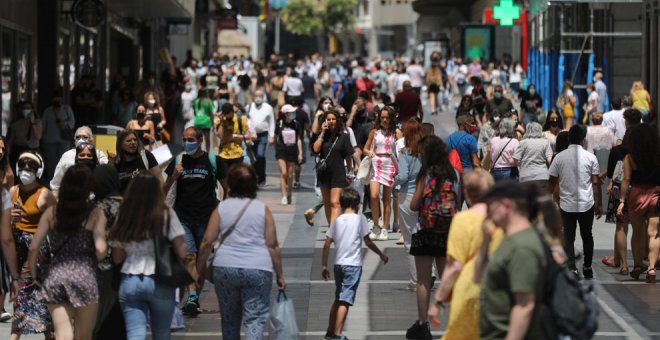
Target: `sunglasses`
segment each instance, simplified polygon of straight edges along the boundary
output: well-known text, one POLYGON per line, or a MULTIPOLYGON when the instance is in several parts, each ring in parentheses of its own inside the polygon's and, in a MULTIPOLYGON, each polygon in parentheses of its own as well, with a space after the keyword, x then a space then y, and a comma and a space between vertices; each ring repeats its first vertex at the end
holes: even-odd
POLYGON ((79 150, 87 149, 90 150, 94 150, 94 145, 92 144, 86 143, 82 143, 84 144, 81 144, 76 147, 78 151, 79 150))
POLYGON ((23 158, 18 160, 17 164, 19 169, 26 169, 35 171, 40 168, 40 164, 34 160, 32 159, 27 158, 23 158))
POLYGON ((197 139, 193 138, 183 138, 183 142, 194 143, 198 142, 197 141, 197 139))

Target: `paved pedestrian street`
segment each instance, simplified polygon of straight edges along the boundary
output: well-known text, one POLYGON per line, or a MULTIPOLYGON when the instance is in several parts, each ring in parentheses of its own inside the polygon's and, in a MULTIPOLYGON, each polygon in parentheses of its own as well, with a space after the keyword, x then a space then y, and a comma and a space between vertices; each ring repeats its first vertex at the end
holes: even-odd
MULTIPOLYGON (((284 275, 287 282, 287 296, 293 300, 301 339, 322 339, 327 329, 329 310, 334 298, 334 280, 323 281, 321 277, 321 259, 325 233, 328 229, 322 209, 317 214, 314 227, 308 227, 302 213, 318 200, 313 188, 314 181, 313 164, 309 161, 304 166, 301 178, 302 188, 294 192, 292 204, 284 206, 280 204, 279 175, 272 148, 268 150, 267 185, 259 191, 259 199, 263 200, 273 212, 277 227, 278 238, 281 246, 284 275)), ((385 265, 380 262, 378 256, 364 248, 364 269, 354 306, 350 309, 344 334, 351 339, 405 339, 405 331, 417 319, 416 294, 406 289, 408 272, 404 247, 395 243, 399 237, 399 233, 390 233, 389 240, 376 243, 391 260, 385 265)), ((604 217, 594 223, 595 250, 593 267, 595 271, 593 280, 601 309, 596 339, 660 339, 660 285, 647 285, 641 281, 635 282, 628 276, 618 275, 618 269, 605 267, 599 260, 610 253, 612 248, 614 225, 604 223, 604 217)), ((195 318, 186 318, 186 330, 173 333, 173 339, 191 339, 197 340, 221 338, 221 318, 213 287, 207 282, 201 297, 202 314, 195 318)), ((425 120, 434 123, 437 135, 444 137, 454 131, 453 113, 444 113, 434 116, 426 115, 425 120)), ((441 337, 448 314, 445 310, 442 320, 443 327, 431 330, 434 337, 441 337)), ((9 334, 10 323, 1 323, 0 334, 9 334)), ((42 339, 42 336, 30 335, 20 339, 42 339)), ((275 284, 271 296, 273 300, 278 296, 275 284)), ((576 241, 576 249, 582 249, 579 236, 576 241)), ((334 253, 331 249, 330 266, 334 258, 334 253)), ((630 250, 628 262, 633 263, 630 250)), ((11 313, 11 305, 7 303, 7 308, 11 313)))

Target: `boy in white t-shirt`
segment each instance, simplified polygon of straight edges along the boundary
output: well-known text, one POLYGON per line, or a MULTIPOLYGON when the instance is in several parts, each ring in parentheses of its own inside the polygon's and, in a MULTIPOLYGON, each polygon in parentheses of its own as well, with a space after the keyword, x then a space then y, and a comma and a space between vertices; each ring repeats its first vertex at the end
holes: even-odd
POLYGON ((342 213, 331 225, 326 234, 326 240, 324 245, 322 263, 322 278, 327 281, 331 276, 327 266, 331 242, 335 244, 336 252, 334 269, 336 290, 335 299, 330 312, 329 325, 324 339, 347 339, 342 333, 348 310, 354 303, 356 293, 362 272, 362 260, 361 253, 363 240, 368 248, 377 254, 386 265, 388 258, 368 237, 370 232, 366 219, 363 214, 357 214, 361 202, 359 193, 351 186, 343 189, 340 195, 340 202, 342 213))

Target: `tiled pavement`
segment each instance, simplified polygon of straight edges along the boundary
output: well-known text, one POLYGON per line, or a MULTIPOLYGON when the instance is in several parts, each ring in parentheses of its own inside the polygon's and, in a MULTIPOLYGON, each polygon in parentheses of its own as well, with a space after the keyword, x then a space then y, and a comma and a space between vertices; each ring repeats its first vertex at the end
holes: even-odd
MULTIPOLYGON (((321 251, 326 229, 322 210, 316 219, 316 227, 308 227, 301 213, 318 200, 311 187, 314 181, 311 164, 306 164, 302 180, 306 188, 294 193, 293 205, 280 206, 278 175, 272 153, 268 165, 269 172, 268 186, 259 193, 259 199, 264 200, 274 214, 282 249, 284 274, 288 283, 287 294, 294 302, 301 339, 322 339, 327 326, 329 307, 333 298, 334 286, 332 281, 326 282, 320 278, 321 251)), ((391 258, 387 265, 380 264, 378 257, 364 249, 364 271, 355 306, 350 310, 345 334, 352 339, 394 340, 404 338, 405 331, 416 317, 415 295, 405 289, 407 271, 404 249, 394 243, 399 234, 390 234, 390 241, 377 243, 391 258)), ((600 324, 596 339, 621 339, 660 338, 660 285, 647 285, 616 274, 616 270, 603 267, 598 260, 608 254, 612 244, 613 226, 600 220, 594 224, 595 249, 594 262, 596 289, 601 305, 600 324)), ((173 333, 173 339, 221 339, 218 305, 212 288, 207 284, 202 299, 203 313, 196 318, 186 318, 186 331, 173 333)), ((434 122, 438 135, 445 136, 455 127, 451 120, 452 113, 425 118, 434 122)), ((4 339, 9 332, 9 324, 0 324, 0 338, 4 339)), ((435 337, 443 333, 442 328, 432 330, 435 337)), ((29 336, 22 339, 42 339, 42 336, 29 336)), ((577 240, 577 248, 581 248, 581 242, 577 240)), ((276 290, 273 290, 272 299, 276 297, 276 290)))

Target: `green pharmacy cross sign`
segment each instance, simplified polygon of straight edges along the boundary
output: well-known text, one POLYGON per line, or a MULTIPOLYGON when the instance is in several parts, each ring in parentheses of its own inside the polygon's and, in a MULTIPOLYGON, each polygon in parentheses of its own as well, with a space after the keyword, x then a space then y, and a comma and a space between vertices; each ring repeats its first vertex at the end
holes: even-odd
POLYGON ((493 7, 493 18, 500 20, 500 26, 512 26, 514 21, 520 18, 520 7, 513 4, 513 0, 500 0, 500 5, 493 7))

